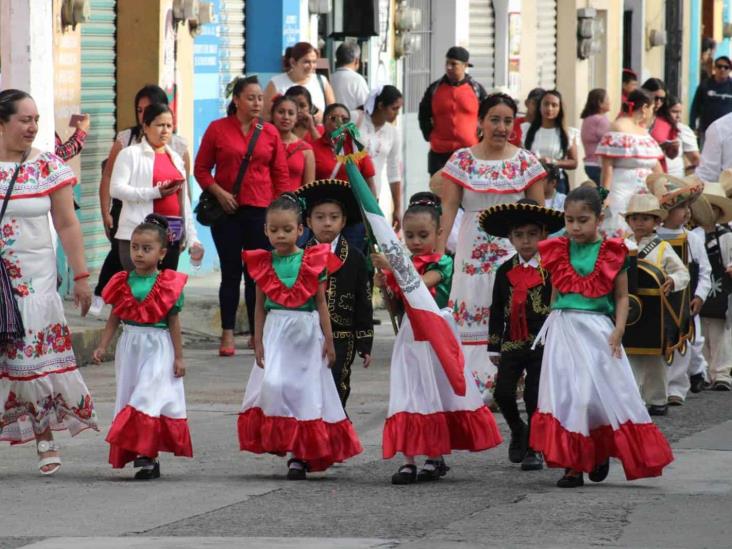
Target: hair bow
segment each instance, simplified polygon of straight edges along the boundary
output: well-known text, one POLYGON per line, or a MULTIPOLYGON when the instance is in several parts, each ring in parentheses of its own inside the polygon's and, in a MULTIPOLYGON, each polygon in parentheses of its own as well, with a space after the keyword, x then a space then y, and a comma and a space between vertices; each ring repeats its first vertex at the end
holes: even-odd
POLYGON ((385 86, 383 83, 372 90, 369 94, 364 105, 364 111, 370 115, 372 115, 375 110, 376 106, 376 100, 381 94, 385 86))

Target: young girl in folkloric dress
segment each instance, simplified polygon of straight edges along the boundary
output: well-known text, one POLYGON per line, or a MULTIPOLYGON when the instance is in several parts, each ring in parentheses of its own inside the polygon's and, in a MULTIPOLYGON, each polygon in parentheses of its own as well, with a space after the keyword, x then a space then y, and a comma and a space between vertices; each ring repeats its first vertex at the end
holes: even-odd
MULTIPOLYGON (((390 391, 389 409, 383 435, 383 457, 388 460, 398 452, 404 453, 405 462, 392 477, 392 484, 410 484, 417 481, 434 481, 445 475, 449 469, 442 457, 454 450, 482 451, 500 444, 502 440, 492 414, 483 402, 476 384, 467 381, 465 397, 454 393, 443 368, 429 342, 415 340, 409 318, 405 315, 402 321, 391 358, 390 391), (414 458, 421 455, 428 457, 418 474, 414 458)), ((452 326, 457 339, 457 330, 450 310, 447 306, 454 265, 450 256, 435 253, 440 227, 440 199, 432 193, 424 192, 413 195, 403 218, 402 225, 406 246, 412 254, 412 261, 442 311, 442 315, 452 326)), ((394 297, 402 295, 391 273, 389 263, 382 254, 371 254, 374 266, 386 271, 386 275, 377 275, 376 283, 382 287, 386 286, 394 297)), ((467 363, 465 373, 466 380, 473 380, 467 363)))
POLYGON ((166 254, 169 242, 167 219, 159 215, 151 214, 132 232, 130 246, 131 257, 135 268, 130 273, 122 272, 113 276, 102 292, 104 301, 113 306, 98 348, 93 353, 94 362, 99 363, 121 321, 124 331, 116 347, 115 362, 117 389, 115 416, 106 440, 110 443, 109 461, 114 468, 121 468, 131 461, 140 469, 134 477, 139 480, 148 480, 160 477, 160 466, 157 456, 160 451, 171 452, 178 456, 192 457, 191 441, 187 421, 183 378, 185 374, 179 313, 183 304, 183 289, 188 277, 171 269, 157 270, 166 254))
POLYGON ((622 344, 629 304, 626 266, 627 250, 621 239, 601 239, 599 231, 603 219, 600 195, 595 189, 579 188, 569 193, 565 202, 566 237, 553 238, 539 243, 542 265, 551 275, 553 290, 553 309, 536 339, 544 348, 537 410, 532 419, 530 447, 543 453, 548 466, 565 468, 565 474, 556 485, 569 488, 582 486, 584 471, 594 483, 604 480, 608 473, 610 456, 621 460, 627 480, 661 475, 662 469, 672 461, 673 457, 667 441, 651 420, 642 400, 622 344))
POLYGON ((330 244, 320 244, 302 250, 295 244, 303 232, 301 199, 290 193, 284 193, 269 206, 266 213, 265 232, 273 248, 272 252, 261 250, 247 251, 243 255, 247 267, 256 283, 255 342, 256 363, 251 372, 238 422, 240 449, 256 453, 292 454, 288 464, 288 480, 304 480, 307 471, 322 471, 361 452, 362 448, 352 424, 346 416, 329 366, 336 360, 329 314, 325 298, 326 270, 329 264, 334 269, 338 260, 332 255, 330 244))

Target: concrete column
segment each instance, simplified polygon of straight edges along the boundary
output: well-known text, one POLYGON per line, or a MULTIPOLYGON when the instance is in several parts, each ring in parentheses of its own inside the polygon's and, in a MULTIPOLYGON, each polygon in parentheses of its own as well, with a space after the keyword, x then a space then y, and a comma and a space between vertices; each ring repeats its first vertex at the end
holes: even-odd
POLYGON ((37 105, 41 121, 38 135, 33 146, 45 150, 54 150, 54 94, 53 53, 53 4, 47 0, 1 0, 0 5, 0 46, 2 69, 2 89, 15 88, 26 91, 32 95, 37 105))

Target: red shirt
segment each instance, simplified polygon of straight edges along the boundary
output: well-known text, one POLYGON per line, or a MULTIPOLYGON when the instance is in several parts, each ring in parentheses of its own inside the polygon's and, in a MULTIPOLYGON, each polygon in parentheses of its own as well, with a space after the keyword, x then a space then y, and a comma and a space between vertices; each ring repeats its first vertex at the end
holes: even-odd
MULTIPOLYGON (((155 153, 153 169, 153 186, 157 187, 170 181, 181 182, 185 181, 183 175, 179 172, 166 152, 155 153)), ((174 193, 153 201, 153 212, 165 216, 171 216, 180 217, 180 203, 178 193, 174 193)))
POLYGON ((285 146, 289 173, 289 180, 288 191, 296 191, 302 184, 303 176, 305 168, 305 158, 304 151, 312 151, 312 146, 303 140, 298 140, 285 146))
POLYGON ((522 134, 521 125, 526 121, 526 117, 517 117, 514 119, 514 123, 511 135, 509 137, 508 142, 519 148, 523 148, 522 141, 522 134))
POLYGON ((432 112, 433 128, 430 134, 431 150, 436 153, 450 153, 458 149, 475 145, 478 141, 477 133, 479 102, 474 90, 468 81, 460 85, 450 85, 442 82, 437 88, 432 99, 432 112))
MULTIPOLYGON (((678 129, 676 129, 665 119, 659 116, 657 116, 654 121, 649 133, 659 145, 660 145, 667 141, 673 141, 678 137, 679 133, 678 129)), ((664 156, 659 161, 664 172, 667 172, 666 159, 665 153, 664 156)), ((679 154, 683 154, 680 151, 679 154)))
MULTIPOLYGON (((315 180, 331 178, 332 174, 337 162, 335 151, 332 148, 330 139, 326 134, 312 144, 315 160, 315 180)), ((371 159, 368 155, 358 160, 358 168, 364 178, 374 177, 375 173, 375 169, 371 159)), ((345 166, 341 166, 335 178, 343 180, 348 180, 347 175, 345 170, 345 166)))
MULTIPOLYGON (((202 139, 194 166, 194 176, 203 190, 215 183, 231 193, 234 186, 241 162, 247 150, 256 124, 251 124, 248 134, 244 136, 238 119, 234 115, 211 122, 202 139), (215 166, 215 176, 211 173, 215 166)), ((289 184, 289 175, 284 147, 277 129, 269 123, 265 122, 256 144, 239 192, 238 201, 240 205, 267 207, 274 198, 286 191, 289 184)))

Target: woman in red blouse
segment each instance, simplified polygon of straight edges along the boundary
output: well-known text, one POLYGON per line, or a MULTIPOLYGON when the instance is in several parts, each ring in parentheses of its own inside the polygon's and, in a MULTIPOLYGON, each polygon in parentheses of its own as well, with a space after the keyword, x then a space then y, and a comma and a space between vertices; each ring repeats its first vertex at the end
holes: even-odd
POLYGON ((221 283, 219 293, 222 324, 220 356, 231 356, 235 355, 234 329, 242 272, 245 278, 245 297, 251 334, 254 324, 255 284, 243 266, 241 256, 242 250, 270 249, 269 242, 264 233, 266 206, 289 187, 289 174, 285 150, 278 131, 273 125, 261 121, 263 105, 263 91, 255 75, 238 79, 233 87, 232 98, 227 110, 227 117, 212 122, 203 136, 194 165, 194 175, 202 189, 211 191, 228 215, 210 228, 221 264, 221 283), (256 127, 260 122, 262 127, 237 197, 232 192, 242 160, 248 148, 256 127))
POLYGON ((680 151, 679 131, 675 121, 669 116, 665 107, 666 103, 666 91, 664 82, 657 78, 649 78, 641 87, 653 97, 653 110, 654 118, 649 127, 649 133, 659 145, 663 151, 665 156, 659 161, 664 172, 667 172, 666 157, 673 159, 677 157, 680 151))
MULTIPOLYGON (((333 173, 338 163, 333 141, 330 136, 332 132, 350 121, 350 112, 343 104, 335 103, 327 107, 324 114, 324 134, 312 144, 315 157, 315 178, 319 180, 332 178, 347 180, 345 166, 340 165, 337 173, 333 173)), ((375 196, 376 190, 374 178, 375 174, 375 169, 371 158, 367 155, 358 161, 358 168, 375 196)), ((351 150, 346 150, 345 153, 351 153, 351 150)))
POLYGON ((311 145, 294 134, 293 129, 297 121, 298 107, 293 99, 285 95, 281 95, 274 99, 272 105, 271 120, 279 132, 286 151, 289 174, 289 180, 288 191, 295 191, 300 187, 314 180, 315 170, 315 161, 311 145))

